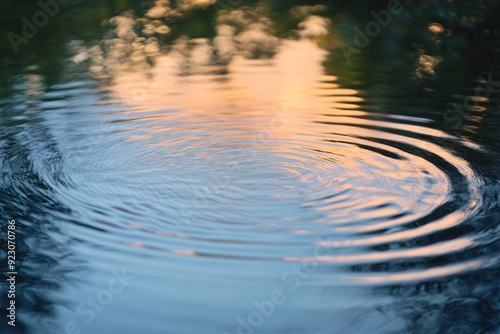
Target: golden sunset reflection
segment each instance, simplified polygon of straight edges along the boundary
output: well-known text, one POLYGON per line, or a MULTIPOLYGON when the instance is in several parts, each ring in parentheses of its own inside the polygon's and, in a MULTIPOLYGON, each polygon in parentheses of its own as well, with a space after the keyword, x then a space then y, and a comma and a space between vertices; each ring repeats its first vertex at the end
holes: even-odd
POLYGON ((356 284, 389 284, 409 282, 414 281, 435 279, 452 275, 459 274, 486 267, 491 264, 487 261, 479 260, 473 260, 465 262, 434 268, 411 272, 401 273, 387 274, 376 276, 350 276, 345 278, 346 281, 356 284))
POLYGON ((278 132, 280 138, 296 138, 297 134, 307 133, 311 127, 318 128, 317 124, 304 121, 322 113, 330 113, 337 108, 344 115, 360 116, 364 114, 355 103, 362 101, 355 90, 340 88, 337 84, 326 82, 337 79, 332 76, 324 76, 321 62, 325 53, 311 42, 305 41, 285 42, 276 58, 270 60, 249 60, 237 57, 228 66, 228 73, 223 75, 213 74, 195 74, 187 76, 178 76, 178 63, 175 55, 166 54, 158 58, 156 66, 152 69, 150 80, 138 72, 124 72, 117 76, 113 88, 117 97, 127 104, 134 105, 139 112, 135 112, 137 120, 155 119, 156 125, 143 130, 141 134, 131 136, 130 140, 148 139, 148 132, 162 132, 162 122, 166 126, 175 117, 180 117, 176 113, 166 112, 160 113, 161 110, 169 110, 182 109, 182 121, 195 125, 205 122, 211 123, 220 122, 227 128, 234 128, 278 132), (237 108, 238 112, 229 112, 237 108))
POLYGON ((334 256, 322 256, 302 258, 296 257, 286 257, 282 260, 290 262, 310 262, 315 261, 322 262, 345 263, 362 263, 371 262, 388 261, 396 259, 429 257, 436 256, 442 254, 446 254, 466 249, 474 244, 474 240, 467 238, 462 238, 446 242, 417 248, 406 249, 398 251, 376 252, 365 254, 334 256))

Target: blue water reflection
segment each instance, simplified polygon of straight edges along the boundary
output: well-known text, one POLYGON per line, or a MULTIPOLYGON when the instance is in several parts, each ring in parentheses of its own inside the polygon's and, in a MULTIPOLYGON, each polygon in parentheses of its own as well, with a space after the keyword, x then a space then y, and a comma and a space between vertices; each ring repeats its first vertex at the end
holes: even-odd
MULTIPOLYGON (((404 22, 424 9, 407 8, 372 47, 365 47, 353 62, 347 63, 341 46, 351 38, 348 28, 362 21, 348 5, 319 2, 314 6, 282 5, 266 1, 240 6, 204 1, 159 1, 116 4, 117 8, 81 2, 61 11, 43 33, 61 42, 60 49, 35 58, 37 38, 27 43, 17 59, 6 54, 0 73, 2 80, 0 106, 1 217, 18 221, 18 326, 14 331, 2 321, 2 333, 386 333, 494 333, 499 324, 498 173, 499 147, 495 140, 498 126, 498 64, 475 64, 472 79, 452 71, 467 58, 456 56, 451 32, 436 22, 425 25, 423 34, 433 36, 430 45, 447 45, 440 53, 432 53, 429 45, 412 45, 411 51, 383 48, 384 41, 409 31, 404 22), (104 23, 79 34, 71 30, 51 34, 54 25, 75 20, 90 22, 99 19, 104 23), (466 114, 446 114, 452 104, 466 101, 471 105, 466 114), (474 94, 480 84, 493 88, 489 94, 474 94), (399 61, 384 62, 386 51, 399 61)), ((479 51, 471 44, 465 49, 489 55, 490 45, 479 51)))

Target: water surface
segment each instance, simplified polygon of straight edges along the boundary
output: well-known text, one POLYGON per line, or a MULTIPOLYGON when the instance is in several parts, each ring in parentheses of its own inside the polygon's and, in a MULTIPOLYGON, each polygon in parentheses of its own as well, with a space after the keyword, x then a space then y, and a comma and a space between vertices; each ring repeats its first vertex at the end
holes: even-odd
MULTIPOLYGON (((18 225, 18 324, 16 333, 182 333, 497 333, 500 324, 498 171, 500 158, 497 141, 499 64, 489 60, 491 48, 475 50, 487 60, 463 67, 470 55, 443 48, 432 53, 425 44, 413 54, 383 44, 411 32, 397 20, 351 63, 344 58, 340 45, 351 37, 339 33, 358 22, 332 13, 347 10, 338 4, 320 7, 284 5, 288 12, 260 4, 241 8, 220 8, 208 2, 185 1, 175 7, 162 2, 139 4, 132 2, 113 6, 80 3, 67 7, 15 56, 4 55, 0 105, 1 219, 15 219, 18 225), (467 113, 451 112, 469 100, 467 113), (39 50, 34 47, 44 38, 48 46, 39 50), (456 74, 454 66, 473 73, 456 74), (72 21, 86 24, 83 32, 72 21), (67 22, 66 32, 55 28, 67 22)), ((418 8, 407 8, 400 20, 408 19, 418 8)))

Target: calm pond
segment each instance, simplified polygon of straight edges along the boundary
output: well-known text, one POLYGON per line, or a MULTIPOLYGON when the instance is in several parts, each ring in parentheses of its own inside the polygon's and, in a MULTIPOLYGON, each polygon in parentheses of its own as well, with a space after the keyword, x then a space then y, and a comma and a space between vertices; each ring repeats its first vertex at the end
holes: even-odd
POLYGON ((1 333, 58 334, 66 333, 235 334, 500 333, 500 138, 500 1, 379 1, 177 0, 135 1, 58 0, 24 1, 3 0, 0 6, 0 179, 1 333))

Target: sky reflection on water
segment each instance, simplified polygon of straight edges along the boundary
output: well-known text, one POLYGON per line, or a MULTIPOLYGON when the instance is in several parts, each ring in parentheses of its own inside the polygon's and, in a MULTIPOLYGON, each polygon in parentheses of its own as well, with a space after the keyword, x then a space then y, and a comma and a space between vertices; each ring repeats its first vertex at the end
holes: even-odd
MULTIPOLYGON (((500 78, 498 63, 476 62, 471 75, 453 71, 468 57, 466 51, 457 58, 454 41, 440 23, 428 22, 421 33, 430 44, 413 45, 411 53, 394 46, 388 59, 382 46, 401 35, 415 33, 404 24, 421 10, 411 6, 349 64, 340 49, 352 36, 343 32, 364 21, 342 3, 299 6, 265 1, 220 11, 214 1, 161 1, 117 3, 118 11, 100 4, 79 3, 54 18, 54 23, 101 19, 106 26, 93 26, 80 34, 71 29, 50 35, 51 25, 39 36, 64 40, 59 52, 36 55, 37 37, 25 45, 17 60, 6 54, 2 59, 0 158, 2 176, 1 216, 19 221, 18 333, 61 333, 81 329, 83 333, 236 333, 240 332, 283 333, 495 333, 499 326, 498 171, 498 91, 482 97, 474 93, 483 78, 500 78), (454 102, 465 100, 475 104, 457 128, 443 116, 454 102)), ((467 47, 489 59, 490 48, 476 49, 472 44, 467 47)), ((13 332, 2 321, 2 333, 13 332)))

